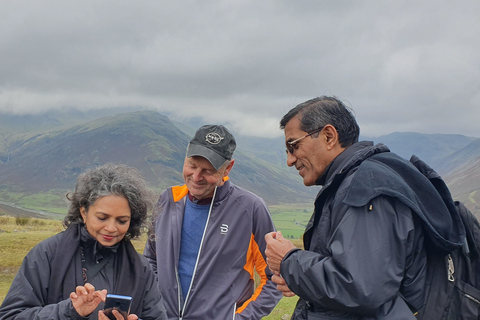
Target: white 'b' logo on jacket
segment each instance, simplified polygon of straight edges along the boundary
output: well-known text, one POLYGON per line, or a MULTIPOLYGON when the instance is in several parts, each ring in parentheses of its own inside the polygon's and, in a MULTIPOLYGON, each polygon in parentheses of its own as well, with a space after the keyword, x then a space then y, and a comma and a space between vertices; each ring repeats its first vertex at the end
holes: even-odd
POLYGON ((228 227, 229 228, 227 224, 222 224, 222 226, 220 228, 221 234, 226 235, 228 231, 228 227))

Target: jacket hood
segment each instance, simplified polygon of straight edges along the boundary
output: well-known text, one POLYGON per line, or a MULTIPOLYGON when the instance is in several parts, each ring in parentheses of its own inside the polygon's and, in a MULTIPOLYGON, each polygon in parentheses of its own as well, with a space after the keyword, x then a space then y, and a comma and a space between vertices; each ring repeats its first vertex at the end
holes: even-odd
MULTIPOLYGON (((448 193, 449 201, 444 200, 432 182, 421 170, 408 161, 390 152, 367 152, 375 149, 363 148, 352 159, 345 168, 350 168, 356 165, 354 158, 357 158, 358 168, 344 201, 347 205, 356 206, 365 206, 374 198, 380 195, 394 197, 409 207, 422 221, 427 233, 435 246, 443 251, 448 252, 460 247, 465 243, 465 229, 460 217, 454 206, 450 194, 448 193)), ((430 174, 435 171, 427 166, 430 174)))

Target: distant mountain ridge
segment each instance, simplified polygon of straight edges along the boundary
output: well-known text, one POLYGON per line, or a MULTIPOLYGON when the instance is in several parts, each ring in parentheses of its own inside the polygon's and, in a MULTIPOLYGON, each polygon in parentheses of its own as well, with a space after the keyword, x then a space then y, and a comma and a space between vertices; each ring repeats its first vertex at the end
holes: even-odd
MULTIPOLYGON (((9 138, 8 146, 0 151, 0 187, 8 186, 17 192, 36 193, 51 190, 73 189, 77 175, 89 167, 109 162, 119 162, 135 167, 141 171, 152 186, 162 189, 172 185, 183 184, 182 170, 187 144, 191 138, 172 123, 169 118, 154 111, 139 111, 100 118, 92 121, 65 129, 56 129, 45 132, 35 132, 17 133, 9 138)), ((296 202, 306 202, 313 197, 315 191, 303 187, 296 173, 284 166, 276 168, 266 161, 253 157, 246 151, 239 147, 235 153, 235 164, 231 174, 232 181, 240 186, 261 195, 267 203, 296 202)))
POLYGON ((406 159, 408 159, 414 154, 426 162, 434 168, 440 173, 445 173, 449 170, 448 165, 445 161, 445 158, 457 152, 478 138, 470 137, 457 134, 424 134, 412 132, 395 132, 390 134, 381 136, 377 138, 371 139, 377 143, 382 143, 388 146, 392 152, 394 152, 406 159))
MULTIPOLYGON (((60 196, 67 190, 73 189, 77 175, 88 167, 108 162, 120 162, 138 168, 152 185, 160 191, 168 186, 183 184, 182 169, 187 144, 196 128, 190 128, 188 124, 171 121, 168 117, 155 111, 132 111, 116 114, 110 110, 87 115, 81 112, 44 115, 7 118, 0 118, 0 202, 17 203, 22 194, 26 195, 51 193, 60 196)), ((407 133, 396 132, 391 134, 371 139, 376 143, 384 143, 394 152, 407 159, 414 153, 428 163, 444 176, 456 198, 466 202, 470 209, 479 211, 480 193, 480 139, 458 135, 407 133)), ((296 170, 286 166, 286 157, 283 137, 273 138, 236 136, 238 146, 234 156, 236 161, 231 176, 233 182, 263 197, 268 204, 297 203, 311 203, 319 189, 315 187, 305 188, 296 170)))

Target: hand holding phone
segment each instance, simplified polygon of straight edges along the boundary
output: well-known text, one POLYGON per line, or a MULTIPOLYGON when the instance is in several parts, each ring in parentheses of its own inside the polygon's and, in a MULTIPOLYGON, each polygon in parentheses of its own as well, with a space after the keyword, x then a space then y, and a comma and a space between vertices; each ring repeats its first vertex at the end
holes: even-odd
POLYGON ((132 301, 132 297, 128 296, 112 294, 107 294, 104 308, 103 312, 108 318, 112 320, 116 320, 115 316, 112 312, 114 309, 123 315, 124 319, 126 320, 129 314, 132 301))

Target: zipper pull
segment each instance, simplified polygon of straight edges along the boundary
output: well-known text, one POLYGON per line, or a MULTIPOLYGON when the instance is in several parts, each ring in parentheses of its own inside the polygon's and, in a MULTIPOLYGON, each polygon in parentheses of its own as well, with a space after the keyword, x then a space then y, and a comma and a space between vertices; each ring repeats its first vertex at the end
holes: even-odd
POLYGON ((450 254, 449 253, 447 258, 448 268, 448 279, 450 282, 454 282, 455 281, 454 274, 455 271, 454 268, 453 260, 450 254))

